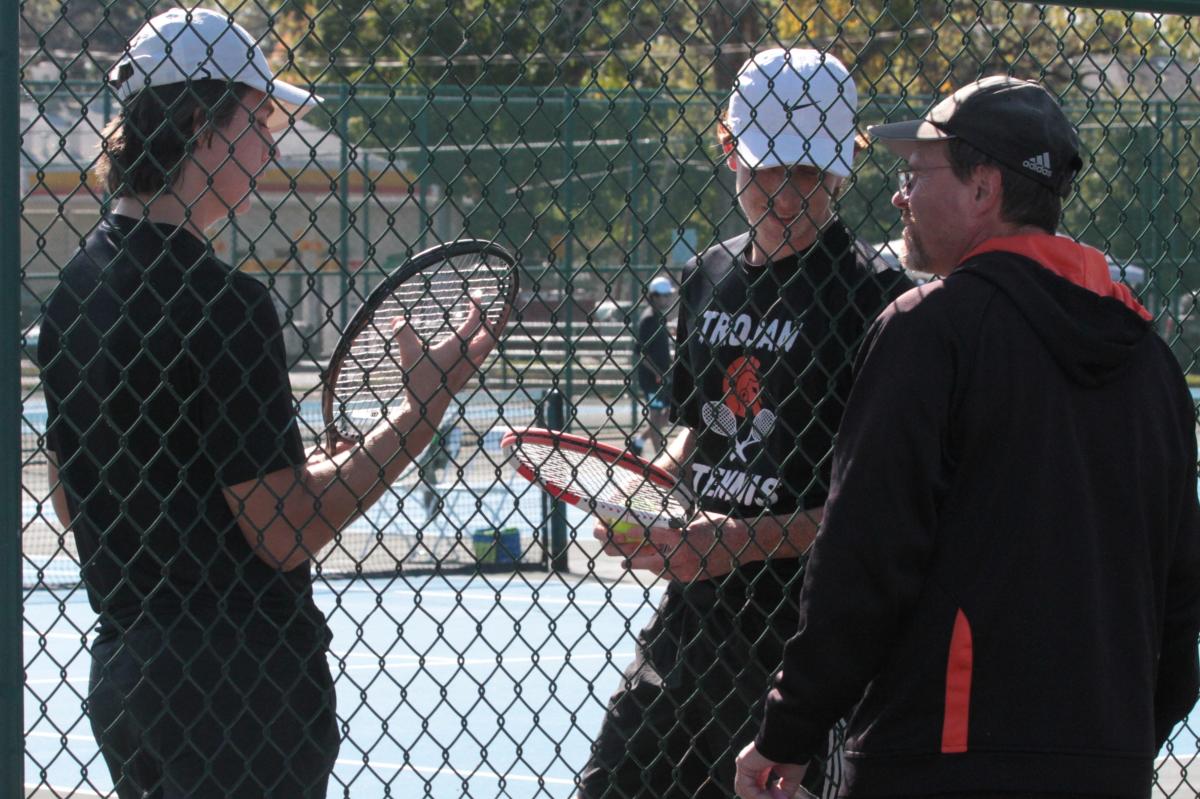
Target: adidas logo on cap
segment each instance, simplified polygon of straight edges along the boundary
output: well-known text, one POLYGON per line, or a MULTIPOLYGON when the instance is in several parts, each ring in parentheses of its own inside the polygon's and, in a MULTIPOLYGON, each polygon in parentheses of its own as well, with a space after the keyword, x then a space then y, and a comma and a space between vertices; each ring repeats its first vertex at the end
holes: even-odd
POLYGON ((1049 152, 1044 152, 1043 154, 1027 159, 1021 164, 1026 168, 1048 177, 1052 177, 1052 172, 1049 152))

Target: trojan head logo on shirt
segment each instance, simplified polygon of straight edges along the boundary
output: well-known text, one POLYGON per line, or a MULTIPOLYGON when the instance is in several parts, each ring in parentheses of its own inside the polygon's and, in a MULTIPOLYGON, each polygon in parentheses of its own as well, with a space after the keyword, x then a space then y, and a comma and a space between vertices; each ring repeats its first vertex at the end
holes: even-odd
POLYGON ((732 454, 734 459, 744 463, 748 460, 746 450, 751 444, 761 443, 774 429, 776 416, 773 410, 763 407, 762 398, 761 362, 753 356, 743 356, 734 360, 727 369, 723 379, 723 402, 707 402, 702 408, 703 421, 709 429, 732 440, 734 448, 732 454), (751 421, 749 432, 743 437, 741 431, 747 418, 751 421))
POLYGON ((725 403, 739 420, 744 418, 750 413, 758 413, 762 408, 761 398, 762 384, 759 373, 761 366, 759 359, 752 356, 743 356, 734 360, 728 368, 723 378, 722 390, 725 397, 725 403))
POLYGON ((693 489, 697 495, 754 507, 768 507, 777 501, 778 476, 749 473, 747 449, 750 445, 763 442, 775 426, 775 413, 762 405, 761 361, 751 356, 745 356, 736 359, 727 369, 723 379, 723 399, 718 401, 708 401, 701 406, 702 419, 707 429, 730 440, 729 461, 722 465, 693 463, 693 489), (746 420, 750 421, 748 432, 743 433, 746 420))

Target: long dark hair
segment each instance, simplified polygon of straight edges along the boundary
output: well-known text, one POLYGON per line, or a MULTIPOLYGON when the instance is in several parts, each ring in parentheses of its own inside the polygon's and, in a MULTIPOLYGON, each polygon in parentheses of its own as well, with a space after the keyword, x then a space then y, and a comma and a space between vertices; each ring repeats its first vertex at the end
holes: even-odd
POLYGON ((94 170, 99 181, 110 194, 117 197, 152 194, 174 183, 185 157, 190 154, 202 134, 228 124, 249 91, 247 87, 222 80, 206 79, 142 89, 125 104, 120 113, 105 126, 101 137, 100 152, 94 170))

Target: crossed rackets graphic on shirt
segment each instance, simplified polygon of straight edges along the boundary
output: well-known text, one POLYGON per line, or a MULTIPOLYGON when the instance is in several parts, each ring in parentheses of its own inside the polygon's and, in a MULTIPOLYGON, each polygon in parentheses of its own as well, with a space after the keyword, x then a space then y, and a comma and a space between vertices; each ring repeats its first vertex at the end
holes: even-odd
POLYGON ((739 441, 737 437, 738 421, 734 411, 721 401, 709 401, 702 406, 701 413, 704 424, 710 429, 725 437, 733 438, 735 447, 734 454, 735 458, 743 462, 747 461, 745 450, 751 444, 762 442, 772 431, 776 422, 776 413, 770 409, 762 408, 754 416, 749 433, 744 439, 739 441))

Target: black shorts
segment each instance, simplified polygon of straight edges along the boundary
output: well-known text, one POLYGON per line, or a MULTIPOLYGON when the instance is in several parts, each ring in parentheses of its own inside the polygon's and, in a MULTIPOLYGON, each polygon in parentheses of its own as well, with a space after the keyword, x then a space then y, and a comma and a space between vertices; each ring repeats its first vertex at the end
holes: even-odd
MULTIPOLYGON (((730 603, 720 598, 713 580, 685 587, 671 584, 650 624, 639 633, 635 660, 624 673, 622 686, 610 699, 602 727, 592 747, 592 754, 580 777, 580 799, 726 799, 732 798, 736 755, 758 734, 768 682, 781 663, 784 643, 796 633, 798 620, 795 605, 789 600, 761 605, 754 597, 730 603)), ((823 791, 823 762, 810 764, 805 786, 820 796, 823 791)))
POLYGON ((123 637, 94 644, 87 715, 120 798, 181 799, 185 797, 324 797, 339 745, 333 683, 321 644, 297 654, 286 640, 248 642, 217 636, 205 641, 203 632, 194 629, 166 632, 154 629, 127 633, 123 637))

